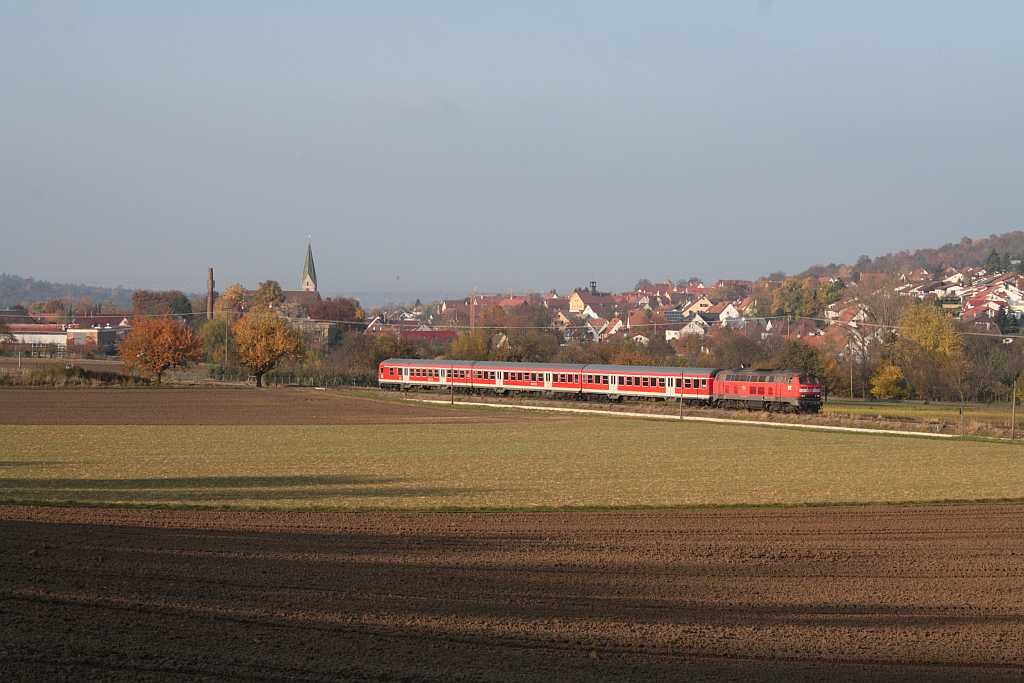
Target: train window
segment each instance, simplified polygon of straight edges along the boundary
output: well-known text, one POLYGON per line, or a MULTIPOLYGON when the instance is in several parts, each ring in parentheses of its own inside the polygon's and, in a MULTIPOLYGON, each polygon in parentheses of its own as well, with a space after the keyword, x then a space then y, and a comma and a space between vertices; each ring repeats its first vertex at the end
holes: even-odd
POLYGON ((708 384, 708 380, 706 378, 702 378, 704 379, 701 379, 701 386, 703 387, 707 387, 708 384))
POLYGON ((658 383, 659 387, 665 387, 666 385, 665 378, 658 378, 658 383))
POLYGON ((684 387, 687 388, 691 388, 692 386, 692 380, 689 378, 685 378, 684 381, 684 387))
POLYGON ((648 386, 648 379, 647 377, 643 377, 641 380, 642 386, 648 386))

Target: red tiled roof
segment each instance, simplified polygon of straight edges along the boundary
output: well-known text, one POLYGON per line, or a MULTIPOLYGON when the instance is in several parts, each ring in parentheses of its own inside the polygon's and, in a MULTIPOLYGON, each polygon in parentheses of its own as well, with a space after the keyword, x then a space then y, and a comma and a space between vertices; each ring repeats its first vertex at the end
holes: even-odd
POLYGON ((51 324, 39 323, 35 324, 29 323, 14 323, 7 326, 9 332, 14 333, 65 333, 64 326, 57 324, 51 324))

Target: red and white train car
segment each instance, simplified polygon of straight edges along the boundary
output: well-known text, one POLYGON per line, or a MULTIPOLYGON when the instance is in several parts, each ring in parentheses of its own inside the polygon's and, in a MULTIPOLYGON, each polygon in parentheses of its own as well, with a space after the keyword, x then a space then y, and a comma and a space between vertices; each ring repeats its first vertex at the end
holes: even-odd
POLYGON ((582 390, 586 393, 602 394, 612 397, 681 398, 692 403, 709 402, 713 387, 714 369, 652 366, 600 365, 585 365, 583 371, 583 381, 582 390))
POLYGON ((434 361, 410 359, 388 359, 380 364, 378 380, 381 386, 404 387, 449 387, 479 390, 493 390, 500 393, 521 391, 570 394, 577 393, 603 395, 614 397, 680 398, 693 403, 710 401, 713 390, 714 370, 709 368, 685 368, 650 366, 599 365, 473 361, 434 361))

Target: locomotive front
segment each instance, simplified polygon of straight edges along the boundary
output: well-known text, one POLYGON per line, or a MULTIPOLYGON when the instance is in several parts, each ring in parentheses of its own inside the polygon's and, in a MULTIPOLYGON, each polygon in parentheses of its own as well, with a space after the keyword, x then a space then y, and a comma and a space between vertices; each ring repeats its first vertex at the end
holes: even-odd
POLYGON ((816 375, 803 373, 798 376, 798 406, 801 411, 812 412, 819 412, 823 401, 822 392, 822 385, 820 380, 816 375))

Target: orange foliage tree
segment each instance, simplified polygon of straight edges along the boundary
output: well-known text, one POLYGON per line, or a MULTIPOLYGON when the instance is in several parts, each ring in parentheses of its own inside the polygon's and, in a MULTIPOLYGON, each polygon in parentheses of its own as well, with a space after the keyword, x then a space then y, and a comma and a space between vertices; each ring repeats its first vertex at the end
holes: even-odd
POLYGON ((172 368, 185 366, 189 363, 202 360, 202 345, 200 337, 187 325, 175 318, 151 318, 134 320, 132 329, 120 347, 120 355, 124 364, 129 370, 154 378, 156 383, 160 383, 164 372, 172 368))
POLYGON ((272 312, 258 311, 246 315, 234 325, 235 340, 242 364, 249 368, 255 376, 257 386, 261 388, 263 375, 270 370, 283 358, 300 356, 303 347, 301 335, 284 319, 272 312))

